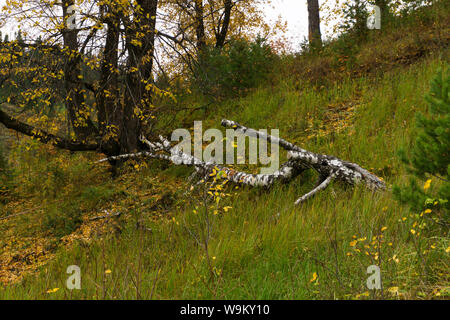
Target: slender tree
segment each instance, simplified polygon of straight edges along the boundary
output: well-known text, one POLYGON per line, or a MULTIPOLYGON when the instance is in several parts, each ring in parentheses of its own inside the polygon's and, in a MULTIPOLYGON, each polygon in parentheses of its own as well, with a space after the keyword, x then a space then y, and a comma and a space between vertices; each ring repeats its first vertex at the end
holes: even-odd
POLYGON ((308 0, 307 3, 308 9, 309 31, 309 41, 310 47, 314 48, 321 47, 322 45, 320 25, 319 2, 318 0, 308 0))
POLYGON ((204 9, 203 0, 195 0, 195 14, 196 32, 197 48, 200 53, 203 50, 206 45, 205 31, 204 18, 204 9))

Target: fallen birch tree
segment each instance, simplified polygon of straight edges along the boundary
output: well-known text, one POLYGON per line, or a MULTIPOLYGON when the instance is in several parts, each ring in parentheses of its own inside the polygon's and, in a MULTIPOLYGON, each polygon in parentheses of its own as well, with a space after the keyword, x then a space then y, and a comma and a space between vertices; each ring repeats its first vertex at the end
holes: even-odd
POLYGON ((314 153, 303 149, 283 139, 243 126, 236 122, 228 120, 222 120, 222 126, 232 128, 248 136, 269 141, 280 146, 288 152, 288 160, 275 172, 271 174, 254 174, 243 172, 211 162, 206 162, 183 152, 178 147, 172 147, 170 141, 159 135, 159 141, 151 142, 141 135, 140 139, 149 149, 138 153, 124 154, 103 159, 98 162, 145 157, 166 160, 176 165, 194 166, 196 174, 203 178, 205 182, 215 169, 222 173, 222 178, 234 183, 254 187, 271 187, 276 181, 289 182, 306 170, 313 169, 319 173, 319 180, 313 190, 298 198, 294 205, 302 203, 327 187, 332 181, 337 180, 351 185, 362 184, 373 190, 385 190, 385 183, 378 177, 354 163, 344 161, 333 156, 314 153))

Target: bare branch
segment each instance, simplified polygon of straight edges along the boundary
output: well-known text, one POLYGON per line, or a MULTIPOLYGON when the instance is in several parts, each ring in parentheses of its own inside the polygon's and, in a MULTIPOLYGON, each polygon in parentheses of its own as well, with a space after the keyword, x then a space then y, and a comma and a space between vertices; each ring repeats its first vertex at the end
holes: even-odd
POLYGON ((328 176, 321 184, 308 193, 304 195, 297 200, 296 199, 295 205, 297 205, 307 200, 312 197, 317 193, 323 190, 328 187, 328 186, 334 178, 334 174, 333 174, 329 176, 328 176))
POLYGON ((8 128, 19 132, 31 137, 35 138, 43 143, 50 143, 59 148, 68 150, 73 151, 94 151, 99 149, 99 145, 95 143, 96 144, 82 143, 77 141, 69 140, 62 138, 33 127, 12 117, 0 109, 0 122, 8 128))

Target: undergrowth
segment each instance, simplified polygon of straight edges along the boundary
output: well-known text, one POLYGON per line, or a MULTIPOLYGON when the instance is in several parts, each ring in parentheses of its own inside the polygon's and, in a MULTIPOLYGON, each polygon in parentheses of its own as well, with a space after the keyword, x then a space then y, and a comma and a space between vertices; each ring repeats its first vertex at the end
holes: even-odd
MULTIPOLYGON (((431 40, 442 43, 419 53, 414 37, 409 32, 387 49, 399 31, 391 29, 376 48, 376 39, 349 55, 336 50, 318 57, 290 57, 283 61, 285 69, 268 84, 246 91, 246 95, 214 102, 206 108, 189 109, 202 103, 204 97, 192 96, 183 102, 187 110, 161 117, 159 126, 192 128, 194 119, 204 119, 203 127, 219 127, 221 118, 231 119, 253 128, 280 128, 280 136, 311 151, 330 154, 359 164, 386 180, 388 191, 373 193, 361 187, 350 188, 337 182, 300 207, 292 206, 297 197, 311 189, 317 177, 310 172, 285 185, 277 185, 269 190, 238 188, 234 185, 222 184, 219 171, 215 186, 208 185, 191 190, 187 180, 193 169, 172 166, 160 161, 127 162, 116 179, 110 176, 108 164, 96 164, 101 155, 62 152, 25 138, 17 140, 8 156, 8 191, 1 194, 4 200, 0 203, 0 265, 1 299, 279 299, 405 299, 446 298, 450 295, 448 258, 450 247, 447 233, 419 233, 425 214, 395 201, 390 188, 394 184, 406 184, 410 176, 398 155, 398 149, 411 149, 415 127, 412 115, 420 111, 427 116, 427 105, 424 96, 437 69, 446 67, 448 50, 441 34, 439 39, 430 26, 431 40), (71 264, 81 267, 81 290, 66 290, 67 269, 71 264), (370 264, 381 268, 382 290, 368 290, 366 283, 370 264), (384 72, 372 72, 373 67, 384 72)), ((432 177, 428 188, 437 190, 441 183, 432 177)))

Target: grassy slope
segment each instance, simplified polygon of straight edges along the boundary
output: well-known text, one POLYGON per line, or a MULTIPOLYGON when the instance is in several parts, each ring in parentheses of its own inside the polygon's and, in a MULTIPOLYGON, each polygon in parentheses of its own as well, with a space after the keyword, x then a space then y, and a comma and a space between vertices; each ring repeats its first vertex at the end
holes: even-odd
MULTIPOLYGON (((96 216, 103 208, 117 207, 125 212, 111 232, 102 232, 109 223, 105 221, 89 227, 103 236, 79 240, 57 251, 55 259, 44 265, 38 274, 26 276, 19 284, 7 286, 0 290, 0 299, 32 298, 55 299, 68 298, 141 298, 174 299, 192 298, 260 299, 346 298, 418 298, 449 295, 448 238, 413 236, 410 231, 418 218, 406 208, 394 201, 390 191, 375 194, 360 188, 352 189, 336 183, 301 207, 292 207, 296 198, 310 189, 314 182, 314 175, 306 175, 287 185, 279 185, 270 190, 230 190, 231 196, 222 201, 233 209, 216 215, 209 213, 211 233, 207 252, 195 240, 201 241, 206 230, 204 208, 199 197, 183 197, 189 171, 182 168, 168 168, 156 163, 138 170, 130 170, 118 181, 110 181, 102 168, 94 173, 83 172, 89 179, 76 182, 76 188, 96 187, 116 190, 105 201, 93 202, 86 211, 96 216), (378 264, 382 270, 384 290, 375 294, 366 288, 367 266, 378 264), (65 290, 66 268, 74 263, 82 269, 82 291, 65 290), (161 195, 168 195, 174 199, 165 205, 161 195), (61 288, 53 293, 46 293, 51 288, 61 288), (152 231, 137 227, 144 225, 152 231)), ((326 87, 316 88, 289 80, 280 81, 276 86, 258 89, 244 98, 224 102, 213 111, 206 122, 210 126, 218 127, 222 116, 255 128, 279 128, 281 136, 310 150, 330 154, 356 162, 382 176, 389 185, 405 183, 408 175, 396 156, 397 149, 410 143, 415 111, 427 112, 423 96, 436 69, 443 65, 443 59, 435 55, 420 60, 414 65, 397 67, 383 75, 372 77, 346 77, 326 87), (340 119, 337 125, 332 125, 328 119, 340 119)))

